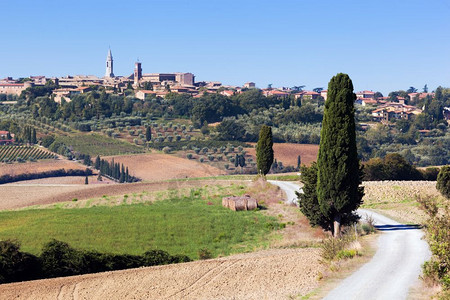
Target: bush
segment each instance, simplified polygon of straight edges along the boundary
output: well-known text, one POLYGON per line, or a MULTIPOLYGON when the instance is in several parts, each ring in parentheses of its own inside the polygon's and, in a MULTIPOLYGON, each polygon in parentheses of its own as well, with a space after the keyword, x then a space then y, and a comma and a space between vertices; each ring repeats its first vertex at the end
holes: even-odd
POLYGON ((39 260, 36 256, 26 253, 20 251, 20 244, 15 241, 7 240, 5 241, 0 241, 0 283, 6 283, 18 281, 29 280, 36 278, 39 276, 41 268, 39 260))
POLYGON ((450 166, 443 166, 440 171, 437 177, 437 183, 436 187, 441 194, 448 199, 450 199, 450 166))
POLYGON ((144 258, 146 267, 147 266, 151 266, 168 264, 172 262, 172 259, 170 255, 166 252, 162 250, 151 250, 144 253, 144 258))
POLYGON ((364 164, 364 180, 369 181, 394 180, 423 180, 424 178, 421 172, 420 172, 413 166, 406 161, 400 154, 396 153, 391 153, 386 155, 383 159, 377 158, 371 159, 364 164))
POLYGON ((203 248, 198 251, 198 253, 199 259, 203 260, 212 258, 212 254, 209 249, 205 248, 203 248))
POLYGON ((430 197, 418 197, 417 201, 420 203, 421 207, 429 216, 425 226, 427 238, 432 254, 431 260, 424 265, 424 275, 430 280, 435 283, 438 282, 443 286, 444 290, 450 291, 450 208, 450 204, 447 202, 442 205, 438 205, 437 200, 430 197))
POLYGON ((46 277, 50 278, 55 277, 67 276, 81 274, 82 272, 82 255, 76 250, 70 247, 67 243, 55 240, 52 240, 44 246, 41 256, 40 256, 42 264, 42 270, 46 277))

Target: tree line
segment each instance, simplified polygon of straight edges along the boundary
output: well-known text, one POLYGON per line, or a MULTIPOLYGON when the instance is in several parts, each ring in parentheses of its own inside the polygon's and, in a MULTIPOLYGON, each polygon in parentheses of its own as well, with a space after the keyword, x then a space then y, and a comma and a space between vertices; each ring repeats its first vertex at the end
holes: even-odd
POLYGON ((110 271, 150 266, 178 263, 191 261, 190 257, 183 255, 171 255, 167 252, 162 250, 150 250, 141 255, 115 254, 103 253, 95 251, 89 251, 74 249, 67 243, 55 240, 49 242, 43 246, 41 254, 37 256, 20 250, 20 243, 13 241, 8 240, 4 241, 0 241, 0 283, 6 283, 29 280, 86 274, 91 273, 110 271))

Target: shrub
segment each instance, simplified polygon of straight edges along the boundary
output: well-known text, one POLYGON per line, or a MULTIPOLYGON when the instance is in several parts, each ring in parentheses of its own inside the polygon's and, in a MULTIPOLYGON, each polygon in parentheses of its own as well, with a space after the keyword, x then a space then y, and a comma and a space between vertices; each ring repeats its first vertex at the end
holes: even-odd
POLYGON ((160 265, 167 264, 171 263, 172 260, 170 254, 162 250, 151 250, 144 253, 145 266, 149 266, 160 265))
POLYGON ((40 256, 42 264, 42 269, 46 277, 57 277, 74 275, 82 273, 82 257, 80 253, 76 250, 72 248, 66 243, 56 240, 52 240, 44 246, 41 256, 40 256))
POLYGON ((20 244, 15 241, 7 240, 5 241, 0 241, 0 283, 6 283, 25 280, 30 280, 38 277, 40 273, 41 268, 40 263, 37 257, 28 253, 20 252, 20 244))
POLYGON ((192 153, 189 153, 185 156, 189 159, 192 159, 193 156, 192 153))
POLYGON ((429 216, 425 226, 427 238, 432 254, 431 260, 424 265, 424 275, 433 282, 440 282, 445 290, 450 291, 450 208, 450 204, 447 202, 443 204, 443 207, 439 207, 436 199, 429 197, 418 197, 417 200, 421 206, 421 207, 429 216))
POLYGON ((209 249, 205 248, 203 248, 198 251, 198 255, 201 260, 209 259, 212 258, 212 254, 209 249))
POLYGON ((448 199, 450 199, 450 166, 443 166, 440 171, 437 178, 437 183, 436 187, 441 194, 448 199))

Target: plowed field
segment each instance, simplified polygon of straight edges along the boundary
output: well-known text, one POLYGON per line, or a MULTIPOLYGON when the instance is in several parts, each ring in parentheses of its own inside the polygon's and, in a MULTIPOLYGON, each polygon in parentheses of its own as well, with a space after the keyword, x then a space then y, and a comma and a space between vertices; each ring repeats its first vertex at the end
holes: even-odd
POLYGON ((325 267, 320 264, 320 249, 314 248, 306 249, 277 249, 231 256, 223 258, 172 265, 161 266, 85 275, 0 285, 1 299, 116 299, 120 300, 125 299, 286 299, 309 293, 319 285, 318 277, 325 267))
POLYGON ((209 165, 171 155, 154 153, 151 154, 147 154, 127 155, 103 157, 106 159, 110 160, 114 158, 115 162, 122 163, 129 168, 130 174, 139 178, 150 181, 161 180, 186 178, 203 177, 207 177, 225 174, 225 172, 209 165))
MULTIPOLYGON (((301 164, 310 165, 312 162, 317 160, 317 158, 319 147, 318 145, 308 144, 277 143, 276 143, 275 142, 273 146, 274 152, 274 156, 277 160, 282 162, 284 166, 290 165, 296 167, 297 165, 297 158, 299 154, 301 157, 301 164)), ((256 148, 247 148, 248 153, 256 158, 256 148)))

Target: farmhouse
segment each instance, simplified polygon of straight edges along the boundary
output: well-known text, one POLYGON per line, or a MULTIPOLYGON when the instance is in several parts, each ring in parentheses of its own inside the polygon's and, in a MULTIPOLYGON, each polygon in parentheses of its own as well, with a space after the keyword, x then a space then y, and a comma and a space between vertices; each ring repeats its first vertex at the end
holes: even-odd
POLYGON ((13 137, 12 137, 8 131, 0 131, 0 145, 8 145, 13 143, 14 141, 13 137))
POLYGON ((400 103, 389 102, 372 111, 372 117, 374 121, 378 121, 387 122, 393 119, 406 119, 408 120, 423 112, 415 106, 407 105, 400 103))

